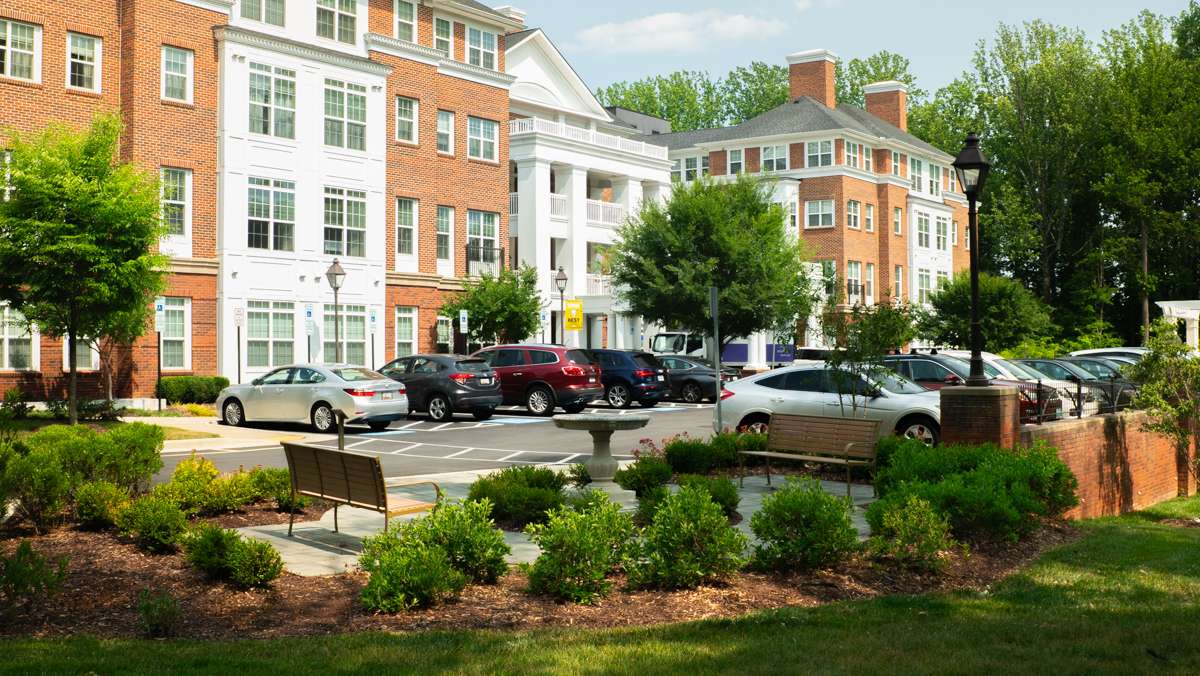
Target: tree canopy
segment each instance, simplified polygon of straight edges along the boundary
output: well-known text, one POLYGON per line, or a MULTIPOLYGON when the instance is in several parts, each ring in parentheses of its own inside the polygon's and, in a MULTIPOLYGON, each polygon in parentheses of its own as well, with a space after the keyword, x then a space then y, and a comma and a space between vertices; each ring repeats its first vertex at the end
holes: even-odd
MULTIPOLYGON (((985 351, 999 352, 1016 346, 1024 341, 1049 334, 1053 327, 1048 309, 1027 289, 1017 280, 984 273, 980 275, 980 321, 985 351)), ((970 347, 970 273, 965 271, 957 275, 932 296, 930 307, 919 309, 916 313, 917 334, 930 343, 941 346, 963 348, 970 347)))
POLYGON ((537 273, 532 267, 524 267, 519 270, 504 269, 496 276, 484 276, 474 281, 467 281, 465 291, 444 304, 442 313, 455 318, 462 309, 468 312, 469 342, 475 344, 492 344, 502 342, 519 342, 534 334, 538 330, 541 299, 537 287, 537 273))

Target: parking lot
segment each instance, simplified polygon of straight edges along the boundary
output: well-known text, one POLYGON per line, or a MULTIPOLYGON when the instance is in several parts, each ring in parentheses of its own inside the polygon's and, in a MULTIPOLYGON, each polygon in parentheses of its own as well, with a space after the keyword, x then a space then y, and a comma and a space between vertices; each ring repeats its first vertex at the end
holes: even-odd
MULTIPOLYGON (((531 417, 522 408, 502 407, 492 419, 482 422, 461 414, 452 422, 433 423, 420 413, 394 423, 386 431, 370 432, 364 427, 350 426, 346 428, 345 446, 348 451, 379 456, 386 477, 410 476, 466 470, 489 469, 521 464, 550 464, 567 465, 581 462, 590 455, 591 439, 587 433, 557 429, 550 417, 531 417)), ((616 413, 620 415, 647 415, 651 420, 645 429, 614 433, 611 446, 618 459, 628 459, 641 438, 658 440, 685 432, 695 437, 711 434, 712 404, 667 403, 649 409, 633 408, 616 410, 598 403, 584 413, 616 413)), ((205 450, 201 454, 213 461, 224 471, 257 466, 286 466, 282 448, 276 443, 205 450)), ((277 429, 282 436, 330 447, 337 447, 337 435, 317 435, 302 426, 261 425, 260 429, 277 429)), ((164 452, 164 476, 191 451, 172 450, 164 452)))

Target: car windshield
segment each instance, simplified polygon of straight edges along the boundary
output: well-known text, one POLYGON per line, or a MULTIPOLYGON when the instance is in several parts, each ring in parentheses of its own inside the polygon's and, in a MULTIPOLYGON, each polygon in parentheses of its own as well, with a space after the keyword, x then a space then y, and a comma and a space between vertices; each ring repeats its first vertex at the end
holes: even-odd
MULTIPOLYGON (((969 376, 970 368, 969 357, 966 359, 947 355, 943 355, 946 359, 943 364, 961 378, 965 379, 969 376)), ((983 364, 985 375, 990 378, 1002 378, 1004 377, 999 370, 985 361, 983 364)))
POLYGON ((589 358, 588 354, 581 350, 573 350, 566 350, 565 356, 566 360, 573 363, 583 365, 592 364, 593 360, 589 358))
POLYGON ((1091 373, 1072 362, 1056 361, 1054 363, 1058 365, 1076 377, 1083 380, 1093 380, 1096 378, 1091 373))
POLYGON ((685 337, 681 334, 658 334, 652 338, 651 348, 654 352, 663 353, 677 353, 685 351, 685 337))
POLYGON ((1120 374, 1114 369, 1099 361, 1087 360, 1085 361, 1073 362, 1096 377, 1101 378, 1110 378, 1115 377, 1120 374))
POLYGON ((456 361, 455 368, 460 372, 485 372, 490 370, 490 366, 483 359, 464 359, 456 361))
POLYGON ((870 374, 869 379, 874 382, 882 389, 895 394, 917 394, 927 392, 927 389, 890 370, 882 370, 870 374))
POLYGON ((347 367, 343 368, 336 368, 330 369, 333 373, 342 379, 347 382, 356 382, 378 380, 387 380, 386 376, 365 368, 357 367, 347 367))
POLYGON ((1028 368, 1010 361, 1003 359, 995 359, 994 363, 1009 372, 1015 377, 1020 379, 1037 380, 1043 377, 1031 373, 1028 368))

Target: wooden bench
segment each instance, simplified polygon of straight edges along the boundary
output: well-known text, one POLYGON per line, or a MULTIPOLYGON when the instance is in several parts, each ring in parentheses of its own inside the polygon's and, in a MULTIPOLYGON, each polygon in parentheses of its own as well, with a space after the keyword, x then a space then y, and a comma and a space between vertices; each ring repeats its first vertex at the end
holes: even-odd
MULTIPOLYGON (((874 466, 875 448, 878 435, 879 420, 803 415, 775 414, 770 418, 766 451, 741 451, 738 455, 766 458, 768 486, 771 482, 771 459, 844 465, 846 469, 847 496, 850 496, 851 468, 857 466, 874 466)), ((744 460, 741 464, 739 484, 744 478, 744 460)))
MULTIPOLYGON (((444 494, 435 482, 424 480, 385 484, 379 457, 347 452, 314 445, 290 442, 282 442, 287 460, 291 483, 291 494, 294 501, 299 494, 334 502, 334 532, 338 531, 337 509, 341 504, 384 513, 384 532, 388 527, 388 520, 395 516, 433 511, 441 501, 444 494), (437 495, 433 503, 387 495, 386 488, 390 487, 430 484, 437 495)), ((294 510, 289 518, 288 536, 292 535, 294 510)))

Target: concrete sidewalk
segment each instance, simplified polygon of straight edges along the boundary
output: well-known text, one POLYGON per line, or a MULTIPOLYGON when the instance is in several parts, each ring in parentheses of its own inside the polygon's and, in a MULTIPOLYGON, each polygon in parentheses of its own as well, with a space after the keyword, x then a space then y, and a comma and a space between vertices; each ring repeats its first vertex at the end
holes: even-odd
MULTIPOLYGON (((339 533, 333 533, 333 510, 326 512, 318 522, 296 523, 292 538, 287 535, 288 524, 249 527, 238 530, 245 536, 269 542, 278 550, 288 571, 301 576, 316 576, 342 573, 357 568, 357 559, 361 551, 361 538, 383 532, 383 516, 379 513, 356 508, 342 507, 338 511, 339 533)), ((774 489, 767 486, 765 477, 753 476, 745 478, 745 486, 739 490, 740 501, 738 509, 743 518, 736 527, 754 542, 750 527, 751 516, 761 508, 763 499, 774 489)), ((423 477, 405 477, 405 480, 428 479, 437 482, 449 501, 466 498, 471 483, 480 476, 491 471, 480 470, 430 475, 423 477)), ((854 507, 852 521, 861 538, 868 537, 869 529, 864 516, 865 507, 874 501, 872 486, 855 484, 850 488, 854 507)), ((504 538, 513 550, 508 559, 510 563, 533 562, 540 551, 524 534, 504 531, 504 538)), ((410 487, 389 488, 389 494, 429 501, 432 490, 427 484, 410 487)), ((822 489, 835 496, 846 496, 845 482, 821 481, 822 489)), ((776 475, 774 485, 781 485, 782 477, 776 475)), ((394 520, 400 521, 420 517, 412 515, 394 520)))

